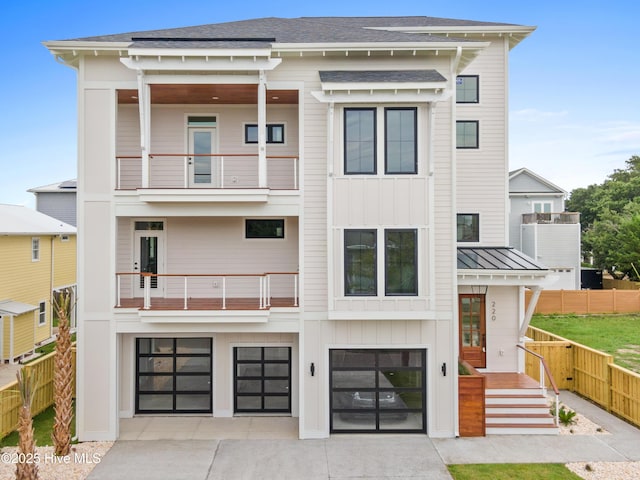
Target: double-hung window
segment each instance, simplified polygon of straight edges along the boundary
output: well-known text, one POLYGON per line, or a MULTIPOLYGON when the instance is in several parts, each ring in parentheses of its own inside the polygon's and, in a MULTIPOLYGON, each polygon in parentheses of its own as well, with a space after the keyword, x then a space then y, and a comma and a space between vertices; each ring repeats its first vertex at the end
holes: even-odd
POLYGON ((347 108, 344 112, 344 150, 345 174, 376 174, 376 108, 347 108))
POLYGON ((43 326, 46 322, 46 302, 41 302, 39 303, 38 322, 38 326, 43 326))
MULTIPOLYGON (((378 260, 377 249, 378 231, 374 229, 364 229, 360 230, 345 230, 344 239, 344 268, 345 296, 377 296, 378 272, 378 260)), ((384 283, 386 296, 407 295, 418 295, 417 272, 417 229, 386 229, 384 233, 384 283)))
POLYGON ((36 237, 34 237, 33 236, 31 245, 32 245, 31 251, 32 255, 32 261, 35 262, 40 260, 40 238, 36 237))
POLYGON ((417 135, 417 108, 385 108, 385 173, 390 174, 413 174, 417 173, 417 143, 416 139, 417 135))

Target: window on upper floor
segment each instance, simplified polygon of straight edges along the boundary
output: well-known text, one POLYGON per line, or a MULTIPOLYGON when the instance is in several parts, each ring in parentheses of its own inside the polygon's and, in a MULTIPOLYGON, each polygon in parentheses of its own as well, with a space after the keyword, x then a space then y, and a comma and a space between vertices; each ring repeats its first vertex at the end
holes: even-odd
POLYGON ((471 214, 464 213, 462 214, 457 214, 457 242, 479 242, 479 214, 475 213, 471 214))
POLYGON ((535 213, 551 213, 552 209, 552 202, 532 202, 532 206, 534 214, 535 213))
MULTIPOLYGON (((284 124, 266 124, 266 143, 271 144, 285 144, 284 129, 284 124)), ((258 126, 255 124, 245 124, 245 143, 250 144, 258 144, 258 126)))
POLYGON ((461 75, 456 78, 456 103, 479 103, 479 75, 461 75))
POLYGON ((344 108, 344 174, 375 175, 382 167, 378 168, 378 152, 384 157, 384 173, 389 175, 406 174, 417 174, 417 107, 392 107, 382 108, 368 107, 366 108, 344 108), (384 122, 384 131, 377 132, 378 121, 384 122), (378 142, 378 132, 383 138, 382 143, 378 142))
POLYGON ((456 121, 456 147, 459 149, 475 149, 479 148, 479 122, 475 120, 456 121))
POLYGON ((36 237, 34 237, 33 236, 31 245, 32 245, 31 251, 32 255, 32 261, 35 262, 40 260, 40 238, 36 237))
POLYGON ((390 174, 413 174, 417 173, 417 108, 385 108, 385 173, 390 174))
POLYGON ((46 322, 46 302, 40 302, 39 305, 38 322, 38 326, 43 326, 46 322))
POLYGON ((270 238, 275 238, 280 239, 284 238, 284 219, 247 219, 245 222, 245 238, 257 238, 261 239, 270 238))
MULTIPOLYGON (((378 296, 378 230, 374 229, 350 229, 344 231, 344 262, 345 296, 378 296)), ((384 229, 384 237, 379 238, 384 241, 384 283, 386 296, 418 295, 417 271, 418 267, 417 238, 417 229, 384 229)))
POLYGON ((346 108, 344 111, 344 150, 345 174, 376 174, 376 108, 346 108))

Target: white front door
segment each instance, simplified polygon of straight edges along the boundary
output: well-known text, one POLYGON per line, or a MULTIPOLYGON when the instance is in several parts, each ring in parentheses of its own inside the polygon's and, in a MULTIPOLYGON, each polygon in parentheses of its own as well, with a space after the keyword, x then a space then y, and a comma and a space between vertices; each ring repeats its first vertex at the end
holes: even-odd
MULTIPOLYGON (((136 230, 134 237, 134 271, 142 273, 147 273, 160 274, 164 272, 163 257, 163 231, 145 230, 147 231, 136 230)), ((149 280, 151 289, 151 296, 156 297, 163 296, 163 289, 164 283, 161 277, 155 276, 151 276, 149 280)), ((144 275, 135 276, 134 285, 135 296, 139 297, 143 296, 144 288, 144 275)))
POLYGON ((189 161, 189 187, 194 188, 214 188, 220 186, 219 177, 216 170, 218 165, 217 157, 211 156, 210 154, 216 153, 216 127, 190 127, 188 130, 188 139, 189 145, 188 149, 189 161))

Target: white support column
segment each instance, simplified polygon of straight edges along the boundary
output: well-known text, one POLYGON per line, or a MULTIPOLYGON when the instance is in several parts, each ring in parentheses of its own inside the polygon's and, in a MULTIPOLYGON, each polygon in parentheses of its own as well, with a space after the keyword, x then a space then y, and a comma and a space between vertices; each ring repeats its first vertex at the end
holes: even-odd
POLYGON ((138 88, 138 98, 139 106, 140 128, 141 162, 141 170, 142 188, 149 188, 149 159, 150 137, 150 102, 149 87, 145 81, 143 70, 137 70, 138 88))
POLYGON ((258 172, 258 176, 259 188, 266 188, 267 186, 266 132, 266 76, 264 70, 259 71, 258 96, 258 172))

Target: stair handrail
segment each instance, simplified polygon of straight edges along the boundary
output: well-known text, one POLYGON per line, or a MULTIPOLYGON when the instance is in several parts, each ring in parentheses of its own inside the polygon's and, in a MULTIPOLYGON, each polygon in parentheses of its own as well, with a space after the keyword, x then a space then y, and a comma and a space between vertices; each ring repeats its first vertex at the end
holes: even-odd
POLYGON ((551 372, 543 356, 519 344, 516 344, 516 347, 521 349, 537 358, 538 358, 540 367, 540 387, 546 390, 544 375, 546 373, 549 379, 550 384, 554 392, 555 396, 555 405, 554 409, 555 415, 555 422, 556 426, 559 426, 559 390, 551 372))

